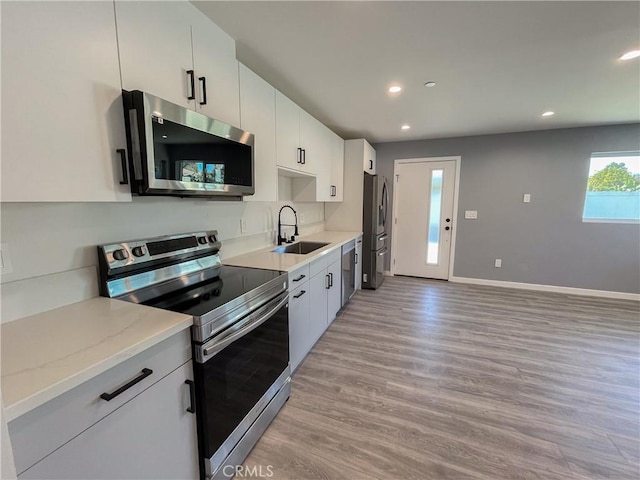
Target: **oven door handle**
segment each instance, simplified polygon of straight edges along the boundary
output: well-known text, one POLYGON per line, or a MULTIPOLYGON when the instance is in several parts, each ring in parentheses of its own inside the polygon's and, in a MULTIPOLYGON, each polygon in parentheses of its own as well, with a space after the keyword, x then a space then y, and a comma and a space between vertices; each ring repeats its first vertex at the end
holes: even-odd
POLYGON ((282 300, 281 300, 272 308, 263 315, 256 319, 246 323, 240 328, 226 335, 222 335, 214 339, 210 342, 202 346, 202 353, 205 358, 211 356, 215 355, 234 342, 257 328, 269 319, 288 302, 288 294, 286 291, 282 300))

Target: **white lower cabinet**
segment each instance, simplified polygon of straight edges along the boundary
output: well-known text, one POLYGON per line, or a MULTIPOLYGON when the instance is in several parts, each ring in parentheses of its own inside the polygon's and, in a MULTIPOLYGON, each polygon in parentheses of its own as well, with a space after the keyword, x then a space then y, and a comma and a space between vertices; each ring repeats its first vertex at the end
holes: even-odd
POLYGON ((19 479, 199 479, 196 419, 191 398, 193 378, 189 330, 184 330, 18 418, 8 423, 19 479), (114 395, 107 401, 104 394, 114 395))
POLYGON ((334 250, 289 274, 289 282, 292 290, 289 295, 290 365, 292 373, 297 368, 334 319, 341 306, 341 284, 342 280, 341 255, 341 247, 334 250))
POLYGON ((330 265, 327 269, 327 274, 329 277, 329 287, 327 290, 327 323, 328 325, 332 323, 341 307, 342 299, 342 272, 341 261, 339 260, 330 265))
POLYGON ((190 406, 188 387, 184 381, 193 379, 191 360, 145 391, 20 475, 19 479, 197 479, 199 474, 198 470, 195 415, 186 411, 190 406))
POLYGON ((310 319, 310 295, 307 281, 289 293, 289 333, 290 355, 290 365, 291 371, 294 371, 302 361, 307 353, 313 345, 311 341, 310 335, 308 335, 310 319))

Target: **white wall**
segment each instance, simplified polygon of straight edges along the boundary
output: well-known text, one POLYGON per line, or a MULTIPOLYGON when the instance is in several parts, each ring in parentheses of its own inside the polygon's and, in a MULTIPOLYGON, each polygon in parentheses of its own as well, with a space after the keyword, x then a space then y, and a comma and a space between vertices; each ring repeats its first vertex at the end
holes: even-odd
MULTIPOLYGON (((13 272, 3 275, 1 279, 2 294, 1 319, 5 322, 98 295, 96 245, 106 243, 170 234, 213 229, 217 229, 222 243, 221 258, 227 258, 271 245, 275 242, 278 209, 285 203, 277 202, 224 202, 199 199, 151 198, 136 198, 130 203, 5 203, 0 205, 1 225, 1 241, 8 246, 13 272), (240 219, 246 220, 247 231, 241 234, 240 219)), ((300 229, 302 235, 324 230, 324 205, 320 203, 288 203, 305 217, 300 229)), ((293 218, 283 218, 284 223, 292 223, 293 218)), ((291 215, 289 210, 282 214, 291 215)))

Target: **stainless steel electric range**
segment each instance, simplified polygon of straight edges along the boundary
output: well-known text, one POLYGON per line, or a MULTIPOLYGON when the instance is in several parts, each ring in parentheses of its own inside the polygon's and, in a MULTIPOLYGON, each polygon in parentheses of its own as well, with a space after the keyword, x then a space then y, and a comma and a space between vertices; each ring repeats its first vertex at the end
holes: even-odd
POLYGON ((98 247, 101 295, 191 315, 195 318, 192 332, 197 423, 202 478, 229 478, 236 472, 228 465, 240 465, 290 395, 287 274, 281 272, 222 265, 218 253, 221 247, 215 230, 102 245, 98 247))

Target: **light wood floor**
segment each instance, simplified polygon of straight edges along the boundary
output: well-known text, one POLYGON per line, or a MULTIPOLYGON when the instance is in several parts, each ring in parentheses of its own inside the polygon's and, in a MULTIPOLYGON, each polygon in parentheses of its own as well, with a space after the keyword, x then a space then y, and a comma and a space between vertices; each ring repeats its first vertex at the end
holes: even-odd
POLYGON ((292 396, 248 458, 245 466, 262 466, 263 475, 273 471, 272 479, 541 479, 640 479, 639 339, 640 327, 638 303, 395 277, 387 279, 379 291, 359 291, 312 350, 294 376, 292 396))

